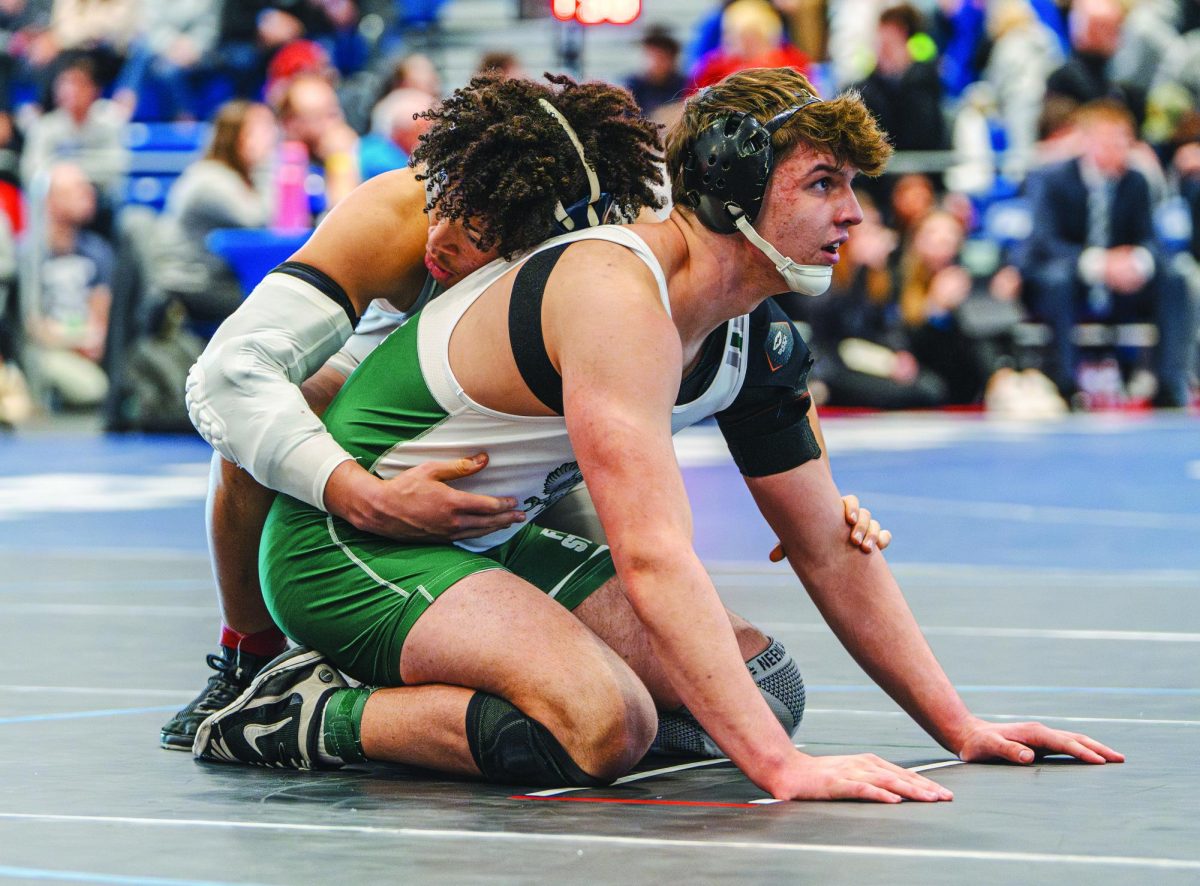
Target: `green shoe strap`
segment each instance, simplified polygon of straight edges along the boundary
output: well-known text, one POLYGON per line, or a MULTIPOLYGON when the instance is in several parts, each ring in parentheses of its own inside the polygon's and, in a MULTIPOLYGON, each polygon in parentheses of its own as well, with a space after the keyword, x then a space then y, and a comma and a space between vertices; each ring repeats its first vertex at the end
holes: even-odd
POLYGON ((328 753, 341 759, 346 763, 359 763, 367 761, 361 744, 361 726, 363 711, 368 698, 374 690, 366 687, 341 689, 334 692, 326 704, 323 721, 325 748, 328 753))

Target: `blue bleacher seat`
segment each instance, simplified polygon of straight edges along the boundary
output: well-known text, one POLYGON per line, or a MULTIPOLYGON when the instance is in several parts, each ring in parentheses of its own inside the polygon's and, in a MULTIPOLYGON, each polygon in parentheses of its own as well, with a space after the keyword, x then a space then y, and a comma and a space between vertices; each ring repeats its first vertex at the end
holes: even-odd
POLYGON ((209 124, 201 122, 135 122, 128 126, 126 132, 126 144, 133 153, 153 151, 174 152, 193 154, 201 150, 207 138, 210 128, 209 124))
POLYGON ((124 199, 124 203, 150 207, 156 211, 161 211, 165 204, 167 192, 178 176, 171 174, 165 175, 143 174, 136 174, 131 172, 127 178, 124 199))
POLYGON ((247 229, 227 228, 211 231, 205 239, 206 248, 226 261, 234 272, 242 286, 243 291, 247 294, 277 265, 285 260, 305 243, 311 234, 311 230, 297 231, 283 231, 268 229, 247 229))
POLYGON ((210 128, 207 123, 146 123, 136 122, 129 125, 126 131, 126 144, 129 149, 129 165, 124 196, 127 203, 145 206, 161 211, 165 203, 167 193, 173 183, 189 164, 198 158, 207 139, 210 128))

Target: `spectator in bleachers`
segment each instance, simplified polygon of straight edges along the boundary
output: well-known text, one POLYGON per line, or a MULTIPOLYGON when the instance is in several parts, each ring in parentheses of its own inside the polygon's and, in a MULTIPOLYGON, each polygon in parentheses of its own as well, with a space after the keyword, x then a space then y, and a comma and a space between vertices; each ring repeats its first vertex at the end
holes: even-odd
POLYGON ((944 177, 946 188, 985 201, 996 190, 998 167, 997 151, 1004 149, 1005 136, 994 92, 986 82, 976 81, 965 88, 957 108, 951 131, 951 142, 955 157, 954 165, 946 170, 944 177))
POLYGON ((220 4, 221 13, 217 47, 216 65, 230 79, 235 96, 250 99, 260 99, 269 60, 281 47, 307 36, 313 37, 329 33, 332 26, 324 10, 310 0, 229 0, 220 4))
POLYGON ((362 138, 360 150, 361 168, 363 180, 390 170, 405 168, 422 135, 430 128, 430 121, 417 116, 433 107, 434 101, 427 93, 412 89, 398 89, 383 98, 373 110, 371 132, 362 138))
POLYGON ((303 74, 320 76, 336 88, 339 76, 325 48, 315 41, 304 39, 295 39, 280 48, 273 56, 268 64, 263 89, 264 101, 273 107, 279 107, 290 84, 295 78, 303 74))
POLYGON ((206 67, 206 59, 215 44, 219 22, 219 10, 211 0, 170 0, 166 2, 145 4, 143 13, 142 32, 134 42, 114 88, 114 100, 125 108, 130 118, 136 114, 139 101, 148 90, 154 89, 161 105, 157 116, 161 119, 195 119, 198 107, 191 79, 206 67))
POLYGON ((19 163, 23 145, 23 140, 11 113, 6 110, 0 110, 0 183, 16 186, 20 185, 19 163))
POLYGON ((959 218, 943 209, 926 214, 916 226, 909 247, 900 259, 899 303, 901 317, 908 330, 913 354, 921 365, 939 376, 945 385, 949 404, 970 404, 980 400, 989 377, 1012 354, 1011 333, 1022 314, 1018 306, 1020 279, 1014 268, 1005 268, 986 280, 976 280, 959 259, 966 232, 959 218))
POLYGON ((57 108, 34 120, 28 129, 21 159, 22 177, 27 187, 39 171, 46 169, 55 161, 70 160, 79 165, 99 191, 102 202, 114 201, 128 163, 128 153, 122 137, 127 123, 122 111, 110 101, 102 98, 94 64, 88 57, 79 56, 70 61, 56 75, 53 87, 57 108))
POLYGON ((1070 53, 1064 64, 1050 74, 1046 86, 1046 96, 1059 95, 1072 99, 1079 105, 1107 97, 1119 99, 1132 109, 1136 118, 1140 118, 1144 109, 1145 95, 1131 84, 1119 82, 1112 77, 1111 61, 1121 44, 1125 7, 1120 0, 1074 0, 1069 13, 1070 53))
POLYGON ((328 29, 312 31, 308 34, 309 38, 321 43, 327 51, 334 66, 343 77, 352 75, 364 69, 369 61, 370 45, 359 30, 360 16, 359 3, 354 0, 312 0, 329 22, 328 29))
POLYGON ((422 53, 416 52, 404 56, 394 63, 389 75, 386 79, 380 97, 396 89, 403 88, 417 89, 427 93, 436 99, 442 96, 442 84, 437 68, 429 57, 422 53))
POLYGON ((1157 376, 1159 405, 1180 406, 1187 402, 1187 360, 1195 326, 1185 284, 1170 268, 1159 247, 1154 227, 1150 188, 1144 175, 1130 166, 1136 138, 1132 114, 1117 101, 1105 99, 1084 106, 1077 117, 1083 144, 1083 156, 1042 169, 1027 180, 1033 223, 1022 270, 1033 311, 1051 327, 1054 338, 1050 374, 1068 400, 1075 391, 1079 355, 1071 336, 1074 324, 1083 321, 1114 323, 1153 320, 1158 328, 1157 376))
MULTIPOLYGON (((913 38, 921 32, 921 16, 910 3, 885 8, 880 15, 875 40, 876 62, 871 74, 854 85, 861 93, 864 102, 886 132, 897 151, 929 151, 950 149, 950 140, 943 114, 941 85, 935 61, 914 59, 912 50, 913 38)), ((895 175, 886 174, 864 182, 863 187, 881 206, 890 203, 890 192, 896 181, 895 175)))
MULTIPOLYGON (((724 13, 736 0, 720 0, 717 4, 706 13, 696 25, 695 32, 686 49, 683 60, 683 67, 689 71, 695 71, 703 58, 721 48, 725 26, 724 13)), ((782 47, 795 45, 803 50, 802 41, 792 39, 792 13, 801 13, 801 7, 814 6, 814 0, 768 0, 780 25, 778 44, 782 47)), ((822 32, 815 35, 817 43, 821 43, 825 35, 822 27, 822 32)), ((815 5, 824 5, 823 0, 815 0, 815 5)), ((874 5, 881 0, 867 0, 874 5)), ((823 18, 824 9, 817 13, 823 18)), ((801 20, 808 18, 802 14, 801 20)))
POLYGON ((513 52, 502 50, 496 50, 483 53, 476 69, 476 74, 487 74, 497 76, 504 79, 524 79, 528 77, 517 55, 513 52))
POLYGON ((16 289, 17 250, 15 238, 6 214, 0 212, 0 430, 13 427, 26 421, 32 413, 33 405, 24 375, 14 360, 16 353, 16 329, 20 322, 20 311, 15 299, 16 289))
POLYGON ((49 31, 50 12, 52 0, 1 0, 0 5, 0 107, 10 110, 24 105, 37 103, 39 75, 51 62, 56 53, 49 31))
POLYGON ((930 33, 938 49, 940 73, 945 95, 956 98, 969 85, 979 79, 978 65, 985 54, 981 50, 986 38, 986 18, 990 4, 983 0, 941 0, 932 11, 930 33))
POLYGON ((1193 0, 1140 0, 1134 3, 1126 3, 1127 11, 1123 20, 1119 45, 1110 62, 1111 79, 1119 83, 1127 84, 1140 95, 1146 95, 1153 84, 1162 60, 1179 55, 1181 48, 1180 26, 1183 6, 1192 4, 1193 0))
POLYGON ((829 24, 828 55, 834 81, 839 89, 847 87, 861 80, 871 72, 875 62, 873 46, 880 12, 884 5, 884 0, 843 0, 835 4, 830 4, 828 11, 829 24))
POLYGON ((311 212, 314 222, 362 182, 359 136, 346 122, 334 88, 324 76, 313 74, 302 74, 291 80, 284 92, 278 113, 284 141, 303 144, 310 164, 310 178, 320 187, 309 191, 311 212))
POLYGON ((1020 181, 1031 164, 1031 156, 1037 137, 1037 122, 1042 109, 1048 75, 1061 64, 1062 56, 1057 39, 1049 28, 1039 20, 1028 0, 1001 0, 988 7, 987 26, 992 48, 982 75, 996 97, 998 116, 1003 123, 1009 155, 1003 169, 1012 180, 1020 181))
POLYGON ((1033 170, 1077 157, 1083 150, 1082 139, 1075 124, 1078 107, 1075 101, 1062 95, 1045 95, 1037 124, 1037 140, 1033 147, 1029 168, 1033 170))
POLYGON ((889 210, 884 219, 898 233, 901 252, 911 238, 911 234, 921 219, 937 207, 937 194, 934 183, 928 175, 921 173, 907 173, 896 178, 894 185, 889 195, 889 210))
POLYGON ((790 307, 801 309, 798 319, 806 320, 812 328, 812 347, 817 360, 812 375, 826 390, 829 405, 874 408, 926 408, 944 404, 948 396, 944 382, 919 364, 913 354, 907 332, 899 320, 889 262, 899 242, 895 232, 885 226, 869 198, 865 194, 860 197, 864 219, 841 250, 841 260, 834 267, 832 287, 826 294, 814 299, 795 297, 787 301, 790 307))
MULTIPOLYGON (((1187 206, 1191 221, 1191 237, 1188 250, 1190 261, 1186 258, 1181 262, 1190 290, 1193 310, 1198 310, 1200 305, 1200 111, 1194 111, 1188 119, 1186 131, 1179 133, 1182 137, 1172 159, 1172 167, 1178 179, 1179 191, 1187 206)), ((1200 372, 1198 362, 1200 346, 1194 340, 1184 361, 1193 376, 1200 372)))
POLYGON ((224 228, 262 228, 270 221, 273 205, 269 184, 264 180, 276 146, 277 128, 273 113, 264 105, 236 99, 222 106, 214 119, 210 142, 202 158, 189 166, 169 190, 150 271, 152 288, 160 297, 179 299, 194 322, 208 326, 218 323, 237 308, 244 296, 239 282, 225 262, 205 249, 205 238, 212 230, 224 228))
POLYGON ((139 0, 53 0, 50 25, 50 33, 59 54, 82 52, 94 61, 98 81, 106 87, 114 81, 124 61, 133 36, 140 31, 142 6, 139 0))
POLYGON ((949 143, 941 106, 942 92, 936 65, 933 61, 915 60, 909 47, 911 39, 922 31, 920 14, 912 5, 906 3, 884 9, 880 16, 876 37, 876 65, 873 72, 857 85, 867 106, 888 134, 897 151, 948 149, 949 143))
POLYGON ((1200 108, 1200 3, 1190 0, 1181 7, 1181 32, 1170 53, 1159 57, 1147 101, 1147 117, 1143 130, 1147 139, 1157 144, 1170 140, 1184 115, 1200 108))
POLYGON ((1189 208, 1192 220, 1190 251, 1195 260, 1200 261, 1200 109, 1193 112, 1189 120, 1190 125, 1180 141, 1172 159, 1172 165, 1179 182, 1179 190, 1189 208))
POLYGON ((81 166, 61 161, 50 168, 44 209, 45 223, 44 240, 25 240, 23 259, 31 270, 22 280, 33 285, 22 289, 25 306, 26 354, 40 386, 65 406, 82 407, 99 405, 107 392, 108 380, 100 365, 103 356, 111 297, 110 287, 113 269, 113 249, 103 238, 86 228, 96 211, 96 192, 81 166))
POLYGON ((758 67, 792 67, 806 75, 810 73, 811 61, 805 54, 784 39, 784 25, 779 12, 766 0, 736 0, 724 9, 721 19, 721 45, 701 58, 692 73, 690 87, 696 89, 711 85, 740 70, 758 67))
POLYGON ((687 82, 678 65, 681 48, 679 43, 666 28, 659 26, 650 26, 642 37, 642 66, 640 70, 628 78, 624 84, 646 116, 652 116, 660 107, 681 100, 687 82))

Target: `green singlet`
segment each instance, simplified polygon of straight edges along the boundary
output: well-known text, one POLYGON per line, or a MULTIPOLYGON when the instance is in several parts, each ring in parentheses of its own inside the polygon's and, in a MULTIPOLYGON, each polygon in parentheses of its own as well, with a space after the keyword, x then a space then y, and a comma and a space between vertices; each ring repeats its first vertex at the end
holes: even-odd
MULTIPOLYGON (((477 553, 452 544, 405 544, 358 530, 346 522, 282 494, 274 503, 264 529, 259 568, 266 603, 277 624, 294 640, 322 651, 347 675, 372 686, 401 685, 399 662, 405 638, 417 620, 441 593, 468 575, 495 569, 508 569, 572 610, 616 573, 607 546, 529 523, 498 545, 477 553)), ((391 334, 353 373, 324 416, 328 430, 364 467, 373 468, 403 441, 418 438, 444 423, 445 414, 425 385, 415 352, 420 316, 391 334)))

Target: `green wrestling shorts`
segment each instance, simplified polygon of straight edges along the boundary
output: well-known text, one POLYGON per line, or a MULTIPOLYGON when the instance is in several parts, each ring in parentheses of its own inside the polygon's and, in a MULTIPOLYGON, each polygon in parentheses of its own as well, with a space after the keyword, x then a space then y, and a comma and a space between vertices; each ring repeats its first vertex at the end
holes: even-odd
POLYGON ((324 652, 339 669, 355 679, 372 686, 401 686, 399 667, 401 652, 408 632, 438 596, 461 579, 487 570, 504 569, 532 583, 571 611, 616 573, 607 546, 529 523, 505 543, 479 554, 448 544, 406 544, 359 531, 346 522, 281 494, 276 500, 265 524, 258 565, 264 598, 275 621, 291 639, 324 652))

